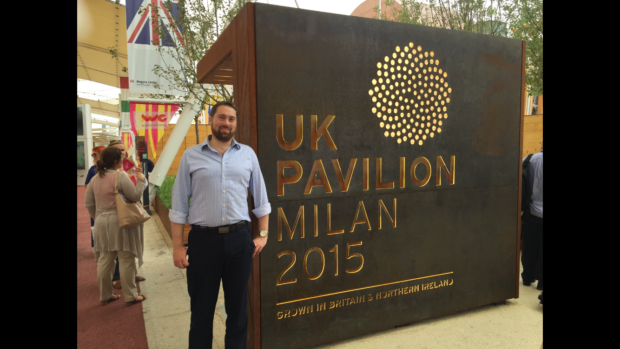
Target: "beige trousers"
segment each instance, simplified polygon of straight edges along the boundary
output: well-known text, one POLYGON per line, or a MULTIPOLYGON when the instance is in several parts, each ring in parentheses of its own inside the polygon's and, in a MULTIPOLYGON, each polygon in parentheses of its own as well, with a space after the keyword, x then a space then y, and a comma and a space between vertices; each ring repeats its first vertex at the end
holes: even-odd
POLYGON ((119 269, 123 294, 125 302, 131 302, 137 298, 137 290, 135 280, 135 254, 127 251, 113 251, 105 252, 101 251, 97 264, 97 274, 100 293, 100 300, 103 301, 107 300, 112 296, 113 292, 112 279, 115 267, 115 260, 118 255, 119 269))

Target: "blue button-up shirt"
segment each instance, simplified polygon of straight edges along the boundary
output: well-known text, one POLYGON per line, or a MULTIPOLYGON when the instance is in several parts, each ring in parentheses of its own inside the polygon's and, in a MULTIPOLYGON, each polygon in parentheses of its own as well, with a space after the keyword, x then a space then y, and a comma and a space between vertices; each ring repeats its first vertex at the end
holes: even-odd
MULTIPOLYGON (((530 165, 528 169, 529 183, 532 188, 532 194, 530 204, 530 213, 534 216, 541 218, 543 218, 543 155, 542 151, 538 153, 533 155, 530 160, 530 165)), ((524 158, 522 162, 526 159, 524 158)))
POLYGON ((203 143, 188 148, 183 154, 177 174, 172 193, 172 208, 169 213, 170 221, 185 225, 189 212, 189 224, 213 227, 233 224, 242 220, 250 221, 247 198, 248 190, 252 194, 255 208, 252 212, 259 218, 271 212, 264 181, 257 157, 252 148, 236 142, 233 137, 232 144, 223 156, 210 146, 211 134, 203 143), (191 197, 191 205, 188 203, 191 197))

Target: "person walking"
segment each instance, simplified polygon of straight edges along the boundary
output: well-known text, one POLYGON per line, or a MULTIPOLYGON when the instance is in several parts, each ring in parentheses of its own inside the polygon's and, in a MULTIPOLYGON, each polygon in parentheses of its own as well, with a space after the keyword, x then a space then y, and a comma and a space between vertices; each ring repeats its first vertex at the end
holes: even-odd
POLYGON ((212 348, 213 318, 221 280, 224 291, 225 308, 227 316, 225 342, 226 348, 245 348, 247 340, 247 287, 253 258, 266 246, 268 235, 268 219, 271 208, 256 154, 250 147, 236 142, 234 138, 237 122, 237 109, 231 102, 218 102, 213 107, 210 114, 212 133, 203 143, 188 148, 183 154, 172 191, 172 208, 169 214, 172 230, 174 265, 179 268, 188 268, 186 272, 190 302, 191 318, 189 336, 189 349, 212 348), (252 194, 254 205, 253 214, 258 218, 259 236, 253 239, 249 224, 250 218, 247 200, 248 191, 252 194), (182 232, 189 214, 191 228, 188 238, 188 248, 184 248, 182 232))
POLYGON ((522 259, 523 270, 522 274, 523 284, 529 287, 533 281, 538 280, 537 287, 538 290, 543 290, 543 276, 542 263, 543 249, 542 245, 543 237, 543 150, 541 146, 541 151, 531 157, 528 169, 528 184, 531 189, 531 200, 529 206, 523 213, 524 217, 522 259))
MULTIPOLYGON (((118 257, 116 260, 116 265, 113 276, 112 281, 113 279, 113 287, 117 289, 122 289, 122 281, 120 280, 119 265, 118 257)), ((119 149, 122 153, 122 163, 127 159, 127 155, 125 147, 123 143, 119 140, 113 140, 109 143, 108 147, 114 147, 119 149)), ((135 281, 137 282, 146 280, 145 278, 137 274, 137 270, 135 270, 135 281)), ((136 167, 134 167, 129 171, 130 175, 134 176, 136 172, 136 167)), ((121 165, 119 172, 123 170, 121 165)))
POLYGON ((137 183, 135 187, 126 173, 116 171, 122 167, 122 155, 121 150, 114 147, 108 147, 101 152, 99 161, 97 163, 97 174, 91 181, 86 190, 85 199, 85 205, 90 215, 95 220, 94 239, 95 260, 97 264, 97 274, 101 305, 105 305, 109 302, 121 298, 113 292, 112 281, 112 275, 115 265, 115 259, 118 255, 120 276, 124 286, 122 291, 127 305, 131 305, 145 300, 147 296, 138 294, 134 278, 135 258, 138 258, 139 265, 142 265, 143 241, 142 224, 132 228, 119 229, 119 224, 115 200, 115 186, 124 199, 133 202, 138 202, 147 183, 141 171, 137 171, 137 183))
POLYGON ((102 146, 93 147, 92 150, 91 157, 93 157, 93 159, 94 165, 90 167, 85 180, 85 185, 89 185, 88 184, 92 178, 96 175, 96 170, 97 168, 96 163, 98 162, 100 154, 104 148, 106 147, 102 145, 102 146))

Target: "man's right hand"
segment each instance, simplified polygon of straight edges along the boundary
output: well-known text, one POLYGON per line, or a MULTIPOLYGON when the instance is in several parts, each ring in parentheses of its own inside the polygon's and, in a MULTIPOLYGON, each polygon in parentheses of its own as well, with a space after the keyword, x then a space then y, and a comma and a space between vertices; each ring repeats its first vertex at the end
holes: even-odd
POLYGON ((173 252, 173 261, 175 266, 181 269, 185 269, 190 264, 187 260, 186 255, 187 257, 187 248, 183 246, 179 246, 181 247, 174 247, 173 252))

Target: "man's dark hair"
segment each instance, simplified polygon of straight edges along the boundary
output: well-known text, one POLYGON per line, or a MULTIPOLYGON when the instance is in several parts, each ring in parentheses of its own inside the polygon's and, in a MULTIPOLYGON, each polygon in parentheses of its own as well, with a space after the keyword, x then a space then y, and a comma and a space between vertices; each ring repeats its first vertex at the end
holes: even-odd
POLYGON ((238 112, 236 106, 231 102, 225 101, 221 101, 219 102, 218 102, 211 108, 210 117, 213 117, 215 114, 218 107, 222 105, 230 107, 234 109, 236 113, 238 112))

